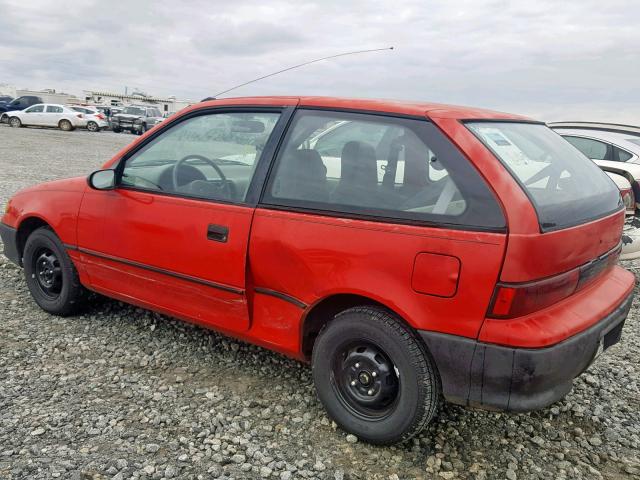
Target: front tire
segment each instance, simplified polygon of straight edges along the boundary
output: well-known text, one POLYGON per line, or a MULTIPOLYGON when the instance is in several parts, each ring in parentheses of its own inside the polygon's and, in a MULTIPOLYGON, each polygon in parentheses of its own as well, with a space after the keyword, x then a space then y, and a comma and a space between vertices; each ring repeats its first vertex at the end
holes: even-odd
POLYGON ((26 282, 33 298, 42 309, 52 314, 60 316, 67 316, 76 312, 82 307, 87 296, 87 290, 81 285, 77 271, 60 240, 53 231, 45 226, 34 231, 27 239, 23 255, 24 271, 26 282))
POLYGON ((440 380, 434 363, 424 346, 412 331, 386 310, 376 307, 355 307, 342 312, 321 331, 314 346, 312 358, 312 372, 318 395, 330 416, 344 429, 373 444, 386 445, 407 440, 417 434, 431 421, 437 409, 441 393, 440 380))
POLYGON ((121 133, 122 131, 120 127, 118 127, 112 126, 112 131, 115 133, 121 133))
POLYGON ((9 125, 14 128, 18 128, 22 127, 22 125, 21 120, 17 117, 11 117, 9 120, 9 125))
POLYGON ((73 130, 73 126, 69 120, 63 119, 62 121, 61 119, 58 125, 61 130, 65 131, 69 131, 73 130))

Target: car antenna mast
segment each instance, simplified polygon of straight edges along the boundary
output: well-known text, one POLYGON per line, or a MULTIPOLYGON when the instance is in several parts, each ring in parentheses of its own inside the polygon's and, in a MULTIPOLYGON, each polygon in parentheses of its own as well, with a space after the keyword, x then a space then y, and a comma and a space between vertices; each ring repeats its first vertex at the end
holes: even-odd
POLYGON ((216 94, 212 97, 208 97, 202 101, 212 100, 221 95, 247 85, 276 75, 288 71, 314 63, 334 58, 351 55, 358 54, 376 52, 390 50, 394 50, 393 46, 390 47, 353 51, 337 54, 316 59, 295 65, 248 81, 223 91, 216 94))

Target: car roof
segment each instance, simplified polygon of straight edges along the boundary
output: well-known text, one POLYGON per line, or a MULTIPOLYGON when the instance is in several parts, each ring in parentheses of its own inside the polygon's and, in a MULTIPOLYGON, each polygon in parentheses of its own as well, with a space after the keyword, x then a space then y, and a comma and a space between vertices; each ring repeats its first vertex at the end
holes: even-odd
POLYGON ((436 103, 409 101, 402 100, 368 99, 310 96, 270 96, 268 97, 236 97, 210 100, 196 104, 190 108, 200 108, 208 106, 233 105, 262 105, 293 106, 319 108, 326 108, 342 110, 355 110, 390 113, 395 114, 424 117, 424 116, 470 120, 475 119, 517 120, 532 121, 528 117, 485 109, 436 103))
POLYGON ((622 148, 631 151, 637 155, 640 155, 640 145, 634 141, 640 141, 640 137, 635 135, 591 129, 576 129, 572 128, 556 127, 552 125, 551 128, 561 135, 566 135, 579 136, 603 140, 622 148), (630 141, 628 140, 633 138, 634 142, 630 141))

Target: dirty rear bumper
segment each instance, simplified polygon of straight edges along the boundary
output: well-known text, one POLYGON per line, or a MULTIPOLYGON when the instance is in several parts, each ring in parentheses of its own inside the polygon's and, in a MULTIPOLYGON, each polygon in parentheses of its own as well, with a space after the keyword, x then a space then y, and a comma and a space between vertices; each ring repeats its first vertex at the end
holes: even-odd
POLYGON ((0 236, 2 240, 4 247, 4 254, 8 259, 17 264, 20 265, 20 256, 18 252, 17 243, 17 230, 5 224, 0 222, 0 236))
POLYGON ((462 337, 426 331, 419 332, 433 356, 439 370, 445 399, 453 403, 489 409, 522 412, 543 408, 563 398, 572 389, 572 381, 589 367, 601 346, 605 349, 619 341, 624 323, 631 306, 634 294, 630 294, 615 310, 593 326, 553 346, 538 349, 514 348, 484 343, 462 337))

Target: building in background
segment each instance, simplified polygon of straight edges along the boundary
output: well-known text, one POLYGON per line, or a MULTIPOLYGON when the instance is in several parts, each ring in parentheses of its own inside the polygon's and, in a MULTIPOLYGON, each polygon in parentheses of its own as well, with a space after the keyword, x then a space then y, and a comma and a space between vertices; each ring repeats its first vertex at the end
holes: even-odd
POLYGON ((164 98, 152 96, 140 93, 126 94, 111 92, 84 90, 84 98, 83 102, 88 104, 110 106, 145 105, 152 105, 158 107, 165 116, 175 113, 182 109, 191 105, 196 102, 181 100, 177 100, 175 96, 171 96, 164 98))
POLYGON ((29 89, 19 89, 12 85, 0 83, 0 95, 7 95, 16 98, 23 96, 36 96, 42 98, 43 102, 47 103, 64 104, 86 104, 104 106, 151 105, 159 108, 163 115, 167 116, 175 113, 184 108, 197 102, 185 100, 177 100, 175 96, 169 96, 165 98, 157 97, 140 92, 135 92, 131 94, 123 94, 119 93, 90 90, 83 90, 83 95, 79 96, 63 92, 58 92, 54 89, 33 90, 29 89))

